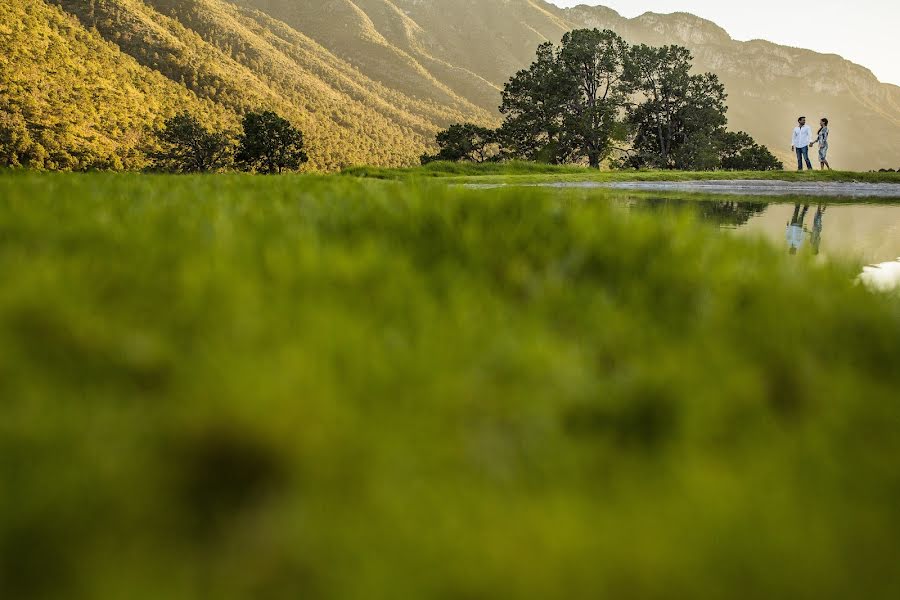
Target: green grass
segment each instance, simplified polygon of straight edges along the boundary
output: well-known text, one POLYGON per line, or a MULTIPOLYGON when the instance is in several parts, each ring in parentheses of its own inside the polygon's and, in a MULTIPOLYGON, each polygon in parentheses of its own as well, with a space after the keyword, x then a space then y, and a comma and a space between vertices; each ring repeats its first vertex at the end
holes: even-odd
POLYGON ((179 599, 614 598, 618 599, 895 598, 900 594, 900 400, 900 296, 871 294, 855 284, 856 265, 817 265, 756 240, 723 234, 682 214, 616 210, 584 196, 533 189, 472 191, 432 183, 308 177, 81 175, 0 176, 0 591, 15 599, 179 599))
POLYGON ((399 169, 392 169, 373 167, 353 167, 343 170, 342 175, 366 178, 400 180, 437 178, 454 183, 498 183, 517 184, 577 181, 618 182, 633 181, 686 181, 736 179, 743 180, 764 180, 888 183, 900 183, 900 173, 871 173, 835 171, 807 171, 800 173, 793 171, 756 172, 752 171, 733 172, 729 171, 703 172, 669 171, 600 171, 579 166, 565 165, 552 165, 524 162, 492 163, 479 164, 469 163, 435 162, 422 167, 399 169))
POLYGON ((515 161, 499 163, 488 163, 454 162, 436 161, 420 167, 398 168, 389 168, 366 166, 358 166, 346 168, 342 171, 343 175, 381 179, 397 179, 413 177, 439 178, 446 177, 473 176, 511 175, 544 175, 579 174, 596 173, 596 171, 584 167, 571 165, 553 165, 533 162, 515 161))

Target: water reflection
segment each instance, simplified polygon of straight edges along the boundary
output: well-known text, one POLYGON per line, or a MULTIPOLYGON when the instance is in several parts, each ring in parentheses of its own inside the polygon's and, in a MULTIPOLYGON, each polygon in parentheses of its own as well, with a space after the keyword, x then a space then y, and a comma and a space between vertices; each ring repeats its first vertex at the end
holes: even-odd
POLYGON ((801 249, 805 240, 806 232, 804 225, 805 218, 809 209, 809 205, 804 205, 801 211, 800 203, 794 206, 793 216, 786 229, 786 237, 788 244, 790 254, 796 254, 801 249))
POLYGON ((779 244, 784 244, 790 254, 807 253, 825 258, 838 257, 859 261, 865 264, 874 264, 895 260, 900 254, 900 204, 828 204, 824 202, 794 203, 771 203, 728 201, 695 201, 680 199, 657 198, 653 199, 630 199, 626 205, 639 209, 662 212, 691 211, 704 220, 723 228, 734 230, 739 235, 764 236, 779 244))
POLYGON ((733 201, 703 202, 669 199, 652 199, 639 203, 640 206, 656 210, 694 210, 702 220, 727 228, 737 228, 745 224, 752 218, 765 212, 769 205, 765 203, 741 202, 733 201))
POLYGON ((792 217, 786 228, 786 238, 790 254, 796 254, 803 246, 808 233, 812 252, 815 256, 820 254, 824 225, 824 216, 827 208, 826 204, 818 204, 813 220, 811 232, 806 228, 805 222, 810 206, 806 205, 795 204, 792 217))
POLYGON ((823 228, 824 226, 824 215, 828 205, 823 204, 819 204, 813 221, 813 228, 811 240, 814 255, 819 255, 821 245, 823 228))

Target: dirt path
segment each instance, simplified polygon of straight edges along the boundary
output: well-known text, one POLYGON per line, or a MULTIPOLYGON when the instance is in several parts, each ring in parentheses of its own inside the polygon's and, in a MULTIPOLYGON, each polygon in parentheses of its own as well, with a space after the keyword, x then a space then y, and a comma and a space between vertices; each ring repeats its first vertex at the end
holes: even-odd
POLYGON ((579 182, 566 181, 562 182, 524 183, 469 183, 462 186, 471 189, 493 189, 507 187, 536 187, 590 189, 613 189, 649 192, 676 192, 721 195, 760 196, 796 196, 850 198, 869 198, 900 199, 900 184, 894 183, 813 182, 795 182, 771 180, 710 180, 673 182, 657 181, 610 182, 585 181, 579 182))
POLYGON ((900 184, 886 183, 808 182, 765 181, 757 180, 716 180, 711 181, 659 182, 617 182, 613 183, 591 182, 565 182, 542 184, 553 187, 574 188, 602 188, 627 190, 757 196, 805 196, 828 197, 885 198, 900 198, 900 184))

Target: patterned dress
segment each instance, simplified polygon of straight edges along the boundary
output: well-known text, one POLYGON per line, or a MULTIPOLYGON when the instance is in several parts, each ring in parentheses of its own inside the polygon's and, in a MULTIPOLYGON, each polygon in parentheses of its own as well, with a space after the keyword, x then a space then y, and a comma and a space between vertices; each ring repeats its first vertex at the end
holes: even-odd
POLYGON ((829 147, 828 143, 829 131, 829 127, 823 127, 818 134, 818 140, 817 140, 819 148, 818 147, 819 158, 820 162, 825 162, 827 159, 827 154, 829 147))

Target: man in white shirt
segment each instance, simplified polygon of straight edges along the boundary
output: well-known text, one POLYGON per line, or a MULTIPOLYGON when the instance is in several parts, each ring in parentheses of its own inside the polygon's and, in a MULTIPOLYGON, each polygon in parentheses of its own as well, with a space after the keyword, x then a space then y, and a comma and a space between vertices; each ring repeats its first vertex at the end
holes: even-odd
POLYGON ((803 171, 804 159, 808 170, 813 170, 809 155, 809 149, 812 143, 812 132, 810 127, 806 123, 806 117, 800 117, 798 120, 798 126, 793 130, 792 145, 792 150, 796 151, 798 162, 798 171, 803 171))
POLYGON ((801 204, 795 204, 792 219, 787 225, 786 230, 786 238, 789 248, 790 255, 797 254, 803 245, 806 234, 804 227, 804 222, 809 209, 809 205, 805 205, 801 208, 801 204))

